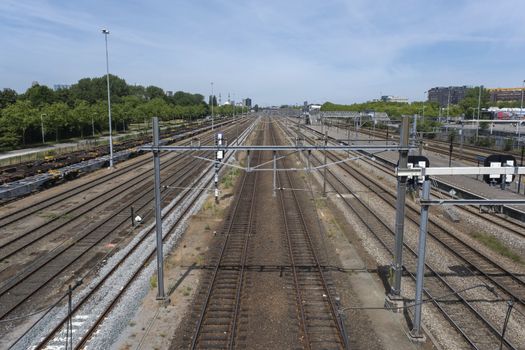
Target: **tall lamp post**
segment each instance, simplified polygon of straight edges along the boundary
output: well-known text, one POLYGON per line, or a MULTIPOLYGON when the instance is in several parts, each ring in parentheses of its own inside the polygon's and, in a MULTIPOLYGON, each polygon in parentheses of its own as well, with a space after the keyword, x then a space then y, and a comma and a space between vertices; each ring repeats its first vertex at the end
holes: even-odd
POLYGON ((91 117, 92 131, 92 136, 95 137, 95 133, 94 122, 94 116, 92 113, 91 117))
POLYGON ((212 126, 212 132, 214 129, 214 109, 213 111, 214 99, 213 82, 211 82, 211 108, 212 126))
POLYGON ((106 59, 107 79, 107 85, 108 107, 109 129, 109 135, 110 157, 110 168, 113 168, 113 154, 112 133, 112 129, 111 106, 110 93, 109 70, 109 64, 108 51, 107 36, 111 33, 106 29, 102 29, 102 33, 104 34, 105 38, 106 59))
POLYGON ((44 128, 43 117, 46 116, 47 118, 47 114, 46 113, 42 113, 40 116, 41 122, 41 131, 42 139, 42 143, 45 144, 45 132, 44 128))

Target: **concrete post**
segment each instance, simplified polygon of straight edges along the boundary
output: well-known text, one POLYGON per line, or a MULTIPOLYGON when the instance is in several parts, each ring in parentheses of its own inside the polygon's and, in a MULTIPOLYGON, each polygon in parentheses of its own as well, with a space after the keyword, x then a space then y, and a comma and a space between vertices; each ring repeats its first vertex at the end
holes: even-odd
MULTIPOLYGON (((160 188, 161 184, 160 175, 160 151, 153 151, 154 165, 154 184, 155 206, 156 228, 156 240, 157 262, 157 271, 158 293, 156 299, 159 300, 165 300, 163 270, 162 224, 161 209, 161 197, 160 188)), ((153 146, 158 147, 160 143, 160 132, 158 118, 154 116, 153 121, 153 146)))
MULTIPOLYGON (((402 260, 403 246, 404 225, 405 215, 405 201, 407 177, 399 177, 397 185, 396 211, 395 232, 395 242, 394 267, 394 282, 391 291, 391 296, 399 298, 401 287, 401 283, 403 259, 402 260)), ((409 136, 409 121, 408 117, 403 117, 400 138, 400 145, 406 147, 408 146, 409 136)), ((408 151, 399 151, 399 168, 406 168, 408 161, 408 151)))
MULTIPOLYGON (((422 300, 424 281, 425 255, 426 249, 426 242, 428 218, 429 205, 422 205, 421 209, 418 251, 417 271, 416 280, 415 310, 415 314, 413 328, 410 335, 415 338, 421 338, 421 322, 422 300)), ((430 200, 430 179, 425 179, 423 185, 421 200, 430 200)))

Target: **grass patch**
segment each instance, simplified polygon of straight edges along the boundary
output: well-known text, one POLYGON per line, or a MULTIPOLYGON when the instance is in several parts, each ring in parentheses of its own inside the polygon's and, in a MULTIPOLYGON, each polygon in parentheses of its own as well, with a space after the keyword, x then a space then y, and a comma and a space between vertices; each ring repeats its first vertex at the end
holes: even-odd
POLYGON ((152 277, 151 275, 150 281, 150 285, 151 289, 153 289, 157 287, 157 275, 153 275, 152 277))
POLYGON ((190 286, 186 286, 182 293, 185 296, 189 296, 191 294, 192 288, 190 286))
POLYGON ((471 236, 491 250, 516 262, 522 264, 523 262, 522 258, 516 253, 511 250, 504 245, 501 241, 485 232, 481 232, 475 231, 476 232, 471 232, 471 236))
POLYGON ((55 213, 47 212, 39 212, 37 215, 42 218, 47 219, 53 220, 60 216, 59 215, 55 213))
POLYGON ((228 189, 232 187, 234 184, 236 179, 240 173, 240 170, 237 168, 231 168, 227 174, 221 179, 221 184, 224 189, 228 189))
POLYGON ((203 254, 199 254, 196 258, 196 261, 195 261, 197 265, 202 265, 204 262, 204 256, 203 254))
POLYGON ((315 197, 315 204, 316 208, 321 209, 326 208, 327 206, 326 198, 321 197, 317 197, 316 199, 315 197))

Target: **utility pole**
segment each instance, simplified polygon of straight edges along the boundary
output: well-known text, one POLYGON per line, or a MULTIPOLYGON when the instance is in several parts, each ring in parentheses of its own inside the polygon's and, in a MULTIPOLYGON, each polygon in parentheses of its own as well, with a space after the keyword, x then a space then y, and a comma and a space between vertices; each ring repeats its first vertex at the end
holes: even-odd
POLYGON ((479 126, 480 126, 479 122, 480 118, 481 100, 481 93, 483 86, 481 86, 483 85, 479 86, 478 104, 477 122, 476 126, 476 141, 478 141, 479 135, 479 126))
POLYGON ((92 131, 92 135, 93 137, 95 136, 94 121, 94 117, 92 113, 91 117, 92 131))
MULTIPOLYGON (((520 166, 523 167, 523 163, 525 148, 525 142, 520 140, 521 142, 521 153, 520 166)), ((517 193, 520 194, 520 189, 522 181, 522 174, 520 174, 518 178, 518 182, 517 193)))
MULTIPOLYGON (((163 256, 162 227, 161 204, 161 195, 160 188, 161 184, 160 175, 160 151, 153 151, 154 167, 154 171, 155 175, 154 180, 155 209, 156 227, 156 240, 157 262, 157 271, 158 293, 156 299, 159 300, 165 300, 163 272, 163 256)), ((158 117, 153 117, 153 145, 157 148, 160 144, 160 133, 158 117)))
POLYGON ((42 144, 45 144, 45 133, 43 119, 44 116, 48 116, 44 113, 40 115, 41 123, 41 130, 42 140, 42 144))
MULTIPOLYGON (((400 298, 401 280, 403 268, 403 257, 402 259, 403 247, 404 224, 405 216, 405 203, 407 176, 398 177, 397 187, 396 210, 395 232, 395 236, 394 271, 394 281, 387 302, 389 301, 395 303, 403 300, 400 298)), ((409 119, 405 116, 402 120, 402 126, 400 132, 400 146, 404 147, 408 147, 409 131, 409 119)), ((408 150, 403 150, 399 152, 399 162, 398 167, 402 169, 407 168, 408 158, 408 150)))
POLYGON ((214 99, 213 84, 215 83, 211 82, 211 91, 212 95, 211 102, 211 110, 212 126, 212 132, 214 129, 214 112, 213 107, 214 103, 214 99))
POLYGON ((451 87, 449 85, 448 89, 448 93, 447 106, 447 118, 446 122, 448 123, 449 117, 450 101, 450 96, 451 92, 450 94, 451 87))
MULTIPOLYGON (((324 159, 323 178, 323 197, 326 197, 326 184, 327 178, 326 180, 327 170, 327 165, 326 167, 327 161, 327 152, 328 151, 324 150, 324 159)), ((325 131, 324 136, 324 145, 326 148, 328 140, 327 137, 327 131, 325 131)))
MULTIPOLYGON (((421 338, 421 321, 422 301, 422 297, 424 282, 425 255, 426 251, 426 242, 428 218, 429 205, 422 205, 421 207, 419 236, 418 249, 417 271, 416 278, 415 314, 413 327, 410 333, 413 338, 421 338)), ((428 201, 430 198, 430 180, 426 178, 424 179, 421 200, 428 201)))

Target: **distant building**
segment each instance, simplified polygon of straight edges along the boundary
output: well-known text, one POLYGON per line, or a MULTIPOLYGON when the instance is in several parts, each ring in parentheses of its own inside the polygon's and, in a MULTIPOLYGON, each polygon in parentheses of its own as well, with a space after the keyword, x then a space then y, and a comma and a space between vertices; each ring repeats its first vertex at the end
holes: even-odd
POLYGON ((252 100, 250 98, 246 98, 244 99, 243 100, 243 106, 245 106, 249 108, 251 108, 252 104, 252 100))
POLYGON ((71 85, 63 84, 54 84, 53 87, 54 90, 57 91, 63 89, 68 89, 72 86, 71 85))
POLYGON ((408 98, 402 97, 393 96, 389 95, 384 95, 386 96, 381 96, 381 101, 386 102, 395 102, 404 103, 408 103, 408 98))
POLYGON ((432 102, 437 103, 441 107, 447 107, 448 103, 452 104, 456 104, 465 98, 466 92, 469 87, 465 86, 451 86, 449 87, 435 87, 428 90, 428 102, 432 102))
POLYGON ((166 91, 166 96, 168 97, 172 97, 173 95, 173 91, 166 91))
POLYGON ((519 88, 488 88, 490 95, 490 102, 492 103, 508 101, 521 101, 522 93, 523 88, 517 87, 519 88))

